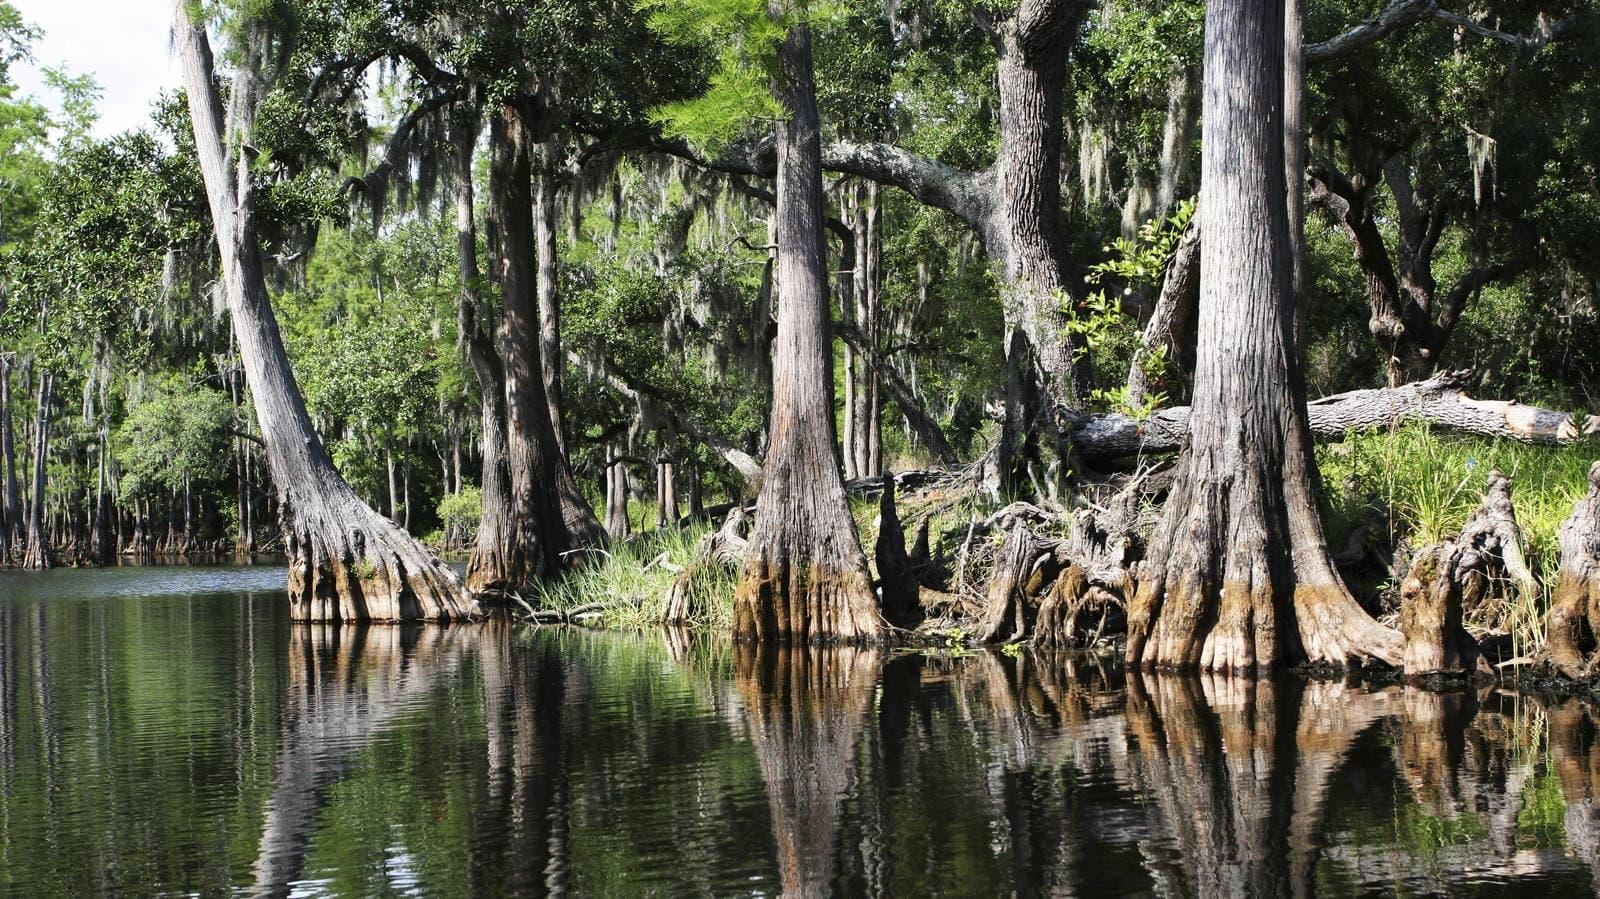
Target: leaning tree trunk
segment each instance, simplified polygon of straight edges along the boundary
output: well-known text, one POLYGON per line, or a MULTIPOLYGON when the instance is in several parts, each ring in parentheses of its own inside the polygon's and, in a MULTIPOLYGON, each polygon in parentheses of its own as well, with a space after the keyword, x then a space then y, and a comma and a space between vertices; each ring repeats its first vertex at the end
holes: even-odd
POLYGON ((1560 567, 1556 588, 1546 624, 1546 643, 1542 654, 1546 665, 1571 679, 1588 679, 1595 673, 1597 641, 1600 637, 1600 461, 1591 466, 1588 475, 1588 491, 1559 529, 1560 567))
POLYGON ((1305 415, 1303 374, 1294 350, 1292 279, 1284 173, 1283 78, 1284 7, 1264 0, 1216 0, 1206 8, 1202 183, 1202 276, 1194 403, 1188 419, 1188 439, 1129 614, 1129 664, 1245 670, 1303 659, 1341 664, 1366 659, 1399 662, 1399 634, 1376 623, 1355 603, 1332 566, 1312 497, 1313 460, 1305 415))
POLYGON ((749 554, 735 598, 733 631, 736 639, 809 641, 877 639, 883 629, 866 562, 849 509, 835 458, 826 256, 823 236, 820 122, 815 96, 809 28, 799 23, 791 27, 780 51, 780 82, 773 88, 789 117, 777 123, 778 162, 776 224, 778 252, 778 328, 773 354, 773 397, 770 422, 770 440, 749 554))
POLYGON ((175 38, 181 58, 191 120, 223 270, 229 310, 272 474, 278 490, 288 574, 291 618, 302 620, 449 620, 474 614, 459 578, 407 534, 365 504, 337 472, 313 426, 289 364, 268 295, 257 241, 249 147, 240 148, 235 181, 229 177, 222 110, 213 73, 212 56, 204 23, 190 20, 189 3, 176 0, 175 38))

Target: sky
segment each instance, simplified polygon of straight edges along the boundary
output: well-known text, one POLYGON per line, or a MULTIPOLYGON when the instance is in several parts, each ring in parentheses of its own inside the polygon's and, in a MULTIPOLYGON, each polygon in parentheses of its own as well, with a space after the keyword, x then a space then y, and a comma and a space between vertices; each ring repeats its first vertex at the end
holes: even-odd
POLYGON ((58 100, 45 88, 39 69, 44 66, 67 68, 74 75, 92 74, 103 92, 99 103, 100 117, 93 134, 105 137, 147 124, 151 105, 162 90, 177 86, 180 72, 170 51, 169 31, 174 8, 170 0, 10 0, 25 20, 46 32, 34 47, 35 64, 17 66, 12 71, 23 92, 35 94, 55 109, 58 100))

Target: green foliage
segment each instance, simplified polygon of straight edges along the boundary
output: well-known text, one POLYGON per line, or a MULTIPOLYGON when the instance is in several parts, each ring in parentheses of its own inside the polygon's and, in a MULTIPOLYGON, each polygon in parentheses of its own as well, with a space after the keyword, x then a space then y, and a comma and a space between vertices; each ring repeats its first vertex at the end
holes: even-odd
POLYGON ((668 41, 713 55, 718 61, 701 96, 660 106, 651 115, 664 129, 702 147, 720 148, 739 136, 752 121, 777 119, 783 113, 769 86, 777 74, 777 48, 788 31, 788 24, 769 15, 767 0, 639 0, 637 8, 648 13, 650 26, 668 41))
MULTIPOLYGON (((535 608, 568 609, 598 601, 602 607, 602 623, 607 627, 636 628, 657 626, 665 609, 666 596, 680 572, 692 563, 698 541, 713 528, 712 523, 702 521, 686 527, 654 530, 594 552, 566 577, 548 584, 531 602, 535 608)), ((733 596, 738 572, 714 564, 704 569, 696 579, 694 606, 702 615, 694 624, 718 632, 731 628, 733 596)))
POLYGON ((1423 426, 1408 426, 1389 431, 1374 430, 1351 435, 1342 443, 1318 445, 1317 456, 1324 486, 1322 511, 1331 546, 1339 547, 1363 522, 1377 522, 1393 541, 1403 539, 1415 547, 1431 545, 1458 532, 1473 509, 1480 503, 1489 471, 1497 468, 1512 478, 1514 503, 1528 563, 1545 591, 1534 608, 1513 607, 1508 611, 1523 641, 1536 642, 1559 567, 1558 529, 1583 491, 1593 449, 1582 445, 1552 448, 1437 432, 1423 426))
POLYGON ((127 498, 156 495, 160 491, 180 491, 186 486, 203 488, 231 474, 233 463, 231 444, 235 424, 233 407, 228 397, 218 391, 173 381, 149 400, 133 407, 115 434, 114 455, 122 470, 121 493, 127 498))
MULTIPOLYGON (((1156 390, 1137 403, 1130 402, 1125 381, 1118 376, 1126 372, 1142 342, 1138 322, 1124 312, 1121 300, 1103 287, 1090 294, 1079 308, 1058 295, 1058 302, 1068 315, 1067 332, 1077 338, 1079 357, 1091 356, 1096 370, 1108 380, 1091 388, 1091 400, 1100 408, 1120 412, 1142 420, 1166 402, 1166 395, 1156 390)), ((1135 239, 1118 238, 1104 249, 1110 254, 1106 261, 1091 266, 1090 283, 1100 284, 1106 281, 1121 285, 1121 294, 1126 297, 1137 291, 1158 292, 1178 242, 1194 214, 1195 203, 1193 199, 1182 201, 1166 219, 1152 219, 1141 226, 1135 239)), ((1160 383, 1166 376, 1169 361, 1164 346, 1140 358, 1140 364, 1152 383, 1160 383)))
POLYGON ((481 521, 483 496, 479 487, 467 487, 458 493, 448 493, 438 502, 437 513, 446 531, 454 529, 459 533, 469 538, 476 533, 481 521))

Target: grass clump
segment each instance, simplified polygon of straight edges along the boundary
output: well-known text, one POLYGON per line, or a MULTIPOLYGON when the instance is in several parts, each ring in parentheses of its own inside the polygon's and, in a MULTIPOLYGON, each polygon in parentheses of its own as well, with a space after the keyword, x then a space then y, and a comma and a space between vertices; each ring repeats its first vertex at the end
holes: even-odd
MULTIPOLYGON (((613 628, 640 628, 657 626, 664 612, 666 596, 680 573, 692 563, 698 542, 716 525, 706 520, 688 525, 652 530, 628 540, 586 553, 589 557, 562 578, 544 586, 533 599, 532 606, 543 609, 568 610, 595 602, 601 606, 601 625, 613 628)), ((696 627, 731 629, 733 594, 739 572, 714 564, 705 566, 694 580, 696 627)))
POLYGON ((1324 485, 1322 513, 1330 544, 1337 552, 1357 529, 1366 524, 1392 547, 1403 542, 1417 549, 1456 535, 1482 499, 1490 470, 1498 469, 1511 477, 1516 514, 1530 568, 1541 581, 1542 591, 1534 608, 1514 608, 1509 616, 1522 637, 1538 641, 1559 565, 1558 528, 1586 487, 1586 471, 1598 452, 1592 444, 1552 447, 1474 437, 1413 424, 1387 430, 1376 429, 1350 434, 1343 442, 1318 445, 1317 458, 1324 485))

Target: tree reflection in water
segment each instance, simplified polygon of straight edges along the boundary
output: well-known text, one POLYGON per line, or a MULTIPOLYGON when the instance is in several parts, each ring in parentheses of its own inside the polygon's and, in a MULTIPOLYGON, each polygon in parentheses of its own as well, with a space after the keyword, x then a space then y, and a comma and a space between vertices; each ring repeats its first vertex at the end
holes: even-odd
MULTIPOLYGON (((80 774, 136 797, 135 767, 95 769, 148 754, 157 721, 138 731, 97 723, 105 758, 76 756, 77 769, 54 765, 75 722, 116 711, 116 703, 74 700, 66 674, 40 674, 45 629, 13 616, 1 676, 0 746, 9 762, 0 872, 4 887, 95 881, 51 868, 48 854, 22 852, 32 833, 98 832, 117 836, 93 845, 102 884, 131 892, 360 893, 389 890, 451 895, 640 893, 838 895, 1132 893, 1195 896, 1493 892, 1511 886, 1588 893, 1600 852, 1600 711, 1581 700, 1550 701, 1491 689, 1452 693, 1292 677, 1262 679, 1134 673, 1095 657, 988 653, 954 656, 841 648, 754 648, 681 633, 625 635, 487 625, 464 628, 341 628, 297 624, 267 655, 287 662, 210 666, 251 706, 264 740, 237 737, 228 714, 173 723, 214 729, 199 746, 236 748, 241 777, 162 778, 172 802, 240 851, 223 866, 196 867, 205 839, 180 833, 184 855, 163 856, 163 830, 141 825, 143 805, 118 799, 100 808, 50 799, 80 774)), ((96 682, 117 680, 115 653, 86 668, 96 682)))

